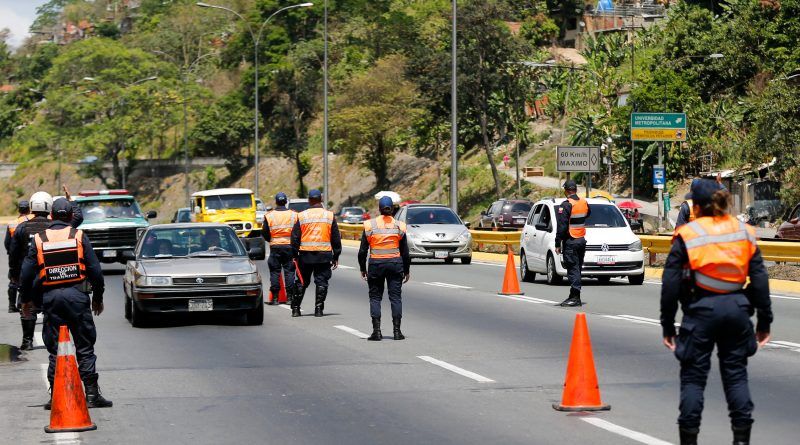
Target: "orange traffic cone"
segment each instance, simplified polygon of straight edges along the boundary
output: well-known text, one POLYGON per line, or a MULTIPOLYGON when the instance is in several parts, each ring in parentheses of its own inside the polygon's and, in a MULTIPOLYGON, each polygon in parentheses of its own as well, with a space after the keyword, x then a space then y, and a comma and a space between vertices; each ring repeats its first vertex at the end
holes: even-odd
POLYGON ((561 404, 553 404, 553 408, 560 411, 588 411, 611 410, 610 405, 602 404, 593 357, 585 313, 577 313, 570 352, 561 404))
POLYGON ((513 252, 510 246, 507 246, 508 250, 508 254, 502 290, 499 294, 502 295, 525 295, 521 292, 515 264, 513 252))
POLYGON ((285 283, 283 274, 281 274, 280 277, 280 289, 278 297, 278 303, 286 303, 287 301, 287 295, 285 283))
POLYGON ((84 390, 79 374, 73 346, 67 326, 61 325, 59 332, 58 352, 56 362, 54 385, 52 389, 52 402, 50 424, 43 429, 48 433, 67 432, 76 432, 96 430, 97 426, 91 421, 87 407, 84 390))

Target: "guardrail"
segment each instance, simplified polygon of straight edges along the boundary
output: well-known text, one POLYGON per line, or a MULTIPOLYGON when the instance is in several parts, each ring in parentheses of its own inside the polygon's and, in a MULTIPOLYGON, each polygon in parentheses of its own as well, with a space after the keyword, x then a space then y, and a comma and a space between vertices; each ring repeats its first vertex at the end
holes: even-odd
MULTIPOLYGON (((759 240, 758 245, 765 260, 779 262, 800 262, 800 243, 794 242, 759 240)), ((474 242, 478 244, 511 245, 516 245, 520 243, 521 232, 515 231, 470 230, 474 242)), ((639 235, 644 249, 650 254, 669 253, 671 246, 671 236, 659 235, 639 235)), ((342 224, 338 225, 344 239, 360 239, 364 226, 360 224, 342 224)))

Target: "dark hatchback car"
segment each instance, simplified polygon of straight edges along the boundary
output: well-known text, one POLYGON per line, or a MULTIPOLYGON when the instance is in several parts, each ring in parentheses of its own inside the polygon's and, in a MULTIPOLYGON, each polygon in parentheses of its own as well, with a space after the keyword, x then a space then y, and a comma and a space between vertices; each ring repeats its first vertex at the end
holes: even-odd
POLYGON ((487 210, 481 212, 478 226, 482 228, 523 228, 528 215, 533 205, 532 201, 519 199, 502 199, 494 202, 487 210))

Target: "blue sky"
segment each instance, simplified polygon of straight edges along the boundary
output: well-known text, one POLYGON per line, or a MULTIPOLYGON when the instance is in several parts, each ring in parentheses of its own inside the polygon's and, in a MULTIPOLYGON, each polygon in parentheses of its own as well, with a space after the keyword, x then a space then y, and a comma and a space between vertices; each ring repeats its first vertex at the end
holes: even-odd
POLYGON ((7 28, 12 32, 9 41, 12 47, 18 47, 27 35, 28 30, 30 26, 35 18, 35 11, 37 7, 47 2, 47 0, 0 0, 0 29, 7 28))

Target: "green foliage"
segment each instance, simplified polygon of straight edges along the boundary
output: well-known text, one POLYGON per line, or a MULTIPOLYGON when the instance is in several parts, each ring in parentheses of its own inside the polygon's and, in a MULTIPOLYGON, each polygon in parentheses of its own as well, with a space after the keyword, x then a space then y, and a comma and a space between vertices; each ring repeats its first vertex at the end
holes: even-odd
POLYGON ((120 34, 120 29, 115 23, 111 22, 104 22, 99 24, 95 27, 95 31, 98 36, 108 38, 115 39, 119 38, 120 34))
POLYGON ((253 129, 253 121, 252 110, 241 103, 241 99, 236 95, 228 95, 201 111, 193 128, 190 133, 190 139, 193 143, 193 154, 197 156, 211 156, 222 157, 230 161, 228 166, 231 173, 240 171, 242 167, 240 160, 240 147, 247 144, 252 139, 253 129))
POLYGON ((553 19, 543 13, 540 13, 526 19, 523 23, 520 31, 521 37, 525 39, 531 44, 535 46, 543 46, 552 44, 559 34, 559 28, 553 19))

